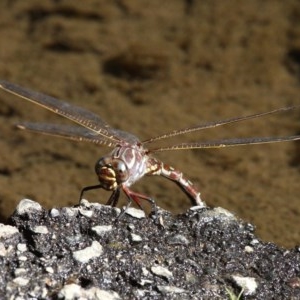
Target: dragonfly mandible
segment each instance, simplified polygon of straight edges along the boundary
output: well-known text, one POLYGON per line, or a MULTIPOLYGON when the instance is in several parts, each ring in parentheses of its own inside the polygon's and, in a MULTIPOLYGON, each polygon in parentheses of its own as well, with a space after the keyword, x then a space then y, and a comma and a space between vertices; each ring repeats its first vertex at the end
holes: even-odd
POLYGON ((82 126, 73 126, 44 123, 23 122, 17 125, 18 128, 73 140, 93 143, 113 148, 112 152, 98 160, 95 166, 95 170, 99 181, 97 185, 88 186, 82 189, 80 196, 80 201, 85 191, 102 188, 112 192, 106 205, 117 206, 121 190, 127 195, 128 203, 124 211, 128 208, 133 201, 142 209, 141 199, 151 203, 152 210, 156 210, 155 201, 149 196, 130 190, 131 186, 145 175, 159 175, 175 182, 188 197, 194 206, 205 207, 205 202, 201 200, 200 193, 188 179, 179 171, 152 156, 153 153, 172 150, 179 150, 213 148, 254 144, 260 144, 300 140, 300 135, 279 137, 258 137, 227 139, 203 142, 181 143, 163 147, 151 147, 152 143, 178 135, 253 119, 277 113, 297 109, 300 105, 284 107, 261 113, 209 122, 194 126, 176 130, 142 141, 132 134, 112 127, 97 115, 85 109, 43 94, 6 81, 0 80, 0 88, 62 116, 82 126))

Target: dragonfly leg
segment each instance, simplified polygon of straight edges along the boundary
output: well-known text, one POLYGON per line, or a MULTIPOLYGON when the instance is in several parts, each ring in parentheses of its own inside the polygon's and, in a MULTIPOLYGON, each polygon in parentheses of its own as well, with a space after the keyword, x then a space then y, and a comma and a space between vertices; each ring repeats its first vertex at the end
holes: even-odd
POLYGON ((194 187, 192 182, 185 178, 182 172, 176 170, 172 167, 164 164, 156 159, 152 158, 150 172, 149 170, 148 175, 159 175, 164 177, 176 183, 184 193, 188 196, 191 201, 193 205, 199 206, 206 207, 206 204, 201 200, 200 196, 200 192, 194 187))
MULTIPOLYGON (((111 205, 109 206, 115 207, 117 205, 119 198, 120 194, 120 190, 121 189, 117 188, 112 193, 106 204, 107 205, 111 205)), ((83 196, 83 194, 87 191, 102 188, 104 187, 100 184, 97 185, 89 186, 88 186, 82 189, 81 192, 79 202, 82 200, 83 196)))
POLYGON ((81 191, 80 195, 79 202, 82 200, 83 196, 83 194, 87 191, 95 189, 99 189, 102 188, 102 185, 100 184, 97 185, 89 186, 83 188, 81 191))
POLYGON ((155 201, 151 198, 145 195, 131 191, 131 190, 124 186, 123 185, 123 190, 126 195, 128 199, 129 203, 128 207, 126 207, 126 209, 128 208, 132 201, 132 200, 138 205, 141 210, 144 210, 144 208, 143 208, 140 200, 142 199, 147 201, 151 204, 152 208, 152 212, 156 213, 157 209, 155 201))
POLYGON ((106 204, 107 205, 111 205, 109 206, 115 207, 117 204, 119 199, 120 193, 120 189, 118 188, 115 190, 114 190, 106 204))

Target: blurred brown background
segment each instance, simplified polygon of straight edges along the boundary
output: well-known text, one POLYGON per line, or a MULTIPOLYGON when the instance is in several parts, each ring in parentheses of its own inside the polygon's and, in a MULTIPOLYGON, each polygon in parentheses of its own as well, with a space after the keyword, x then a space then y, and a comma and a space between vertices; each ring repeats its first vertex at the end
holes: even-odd
MULTIPOLYGON (((199 1, 187 0, 159 1, 122 0, 110 1, 5 0, 0 2, 0 78, 46 93, 84 107, 98 114, 113 126, 131 132, 144 139, 175 129, 204 122, 261 112, 284 106, 300 103, 300 1, 199 1)), ((300 176, 299 142, 210 150, 177 151, 159 154, 159 158, 180 170, 198 186, 205 201, 211 206, 222 206, 242 218, 255 224, 260 237, 287 247, 293 247, 300 242, 299 220, 300 216, 300 176)), ((22 198, 28 197, 37 201, 47 208, 77 204, 80 190, 83 186, 97 184, 94 166, 97 159, 111 150, 93 145, 77 143, 15 130, 12 125, 19 121, 67 122, 62 118, 1 91, 0 96, 1 147, 0 156, 0 203, 2 220, 9 216, 22 198)), ((300 110, 262 119, 178 137, 167 143, 235 137, 295 135, 300 133, 300 110)), ((136 184, 133 189, 154 196, 158 205, 175 213, 184 212, 190 205, 189 201, 176 185, 162 178, 148 177, 136 184)), ((95 191, 84 196, 91 201, 105 203, 110 194, 105 191, 95 191)))

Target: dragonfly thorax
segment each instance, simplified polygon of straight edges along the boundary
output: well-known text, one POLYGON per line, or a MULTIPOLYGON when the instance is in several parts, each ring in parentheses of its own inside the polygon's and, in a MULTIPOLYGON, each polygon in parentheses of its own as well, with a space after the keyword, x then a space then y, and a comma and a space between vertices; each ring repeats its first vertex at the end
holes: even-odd
POLYGON ((128 186, 132 184, 144 175, 146 171, 146 163, 148 156, 144 154, 144 150, 136 145, 123 145, 117 147, 112 151, 110 155, 103 157, 99 159, 95 166, 95 171, 98 177, 98 179, 103 188, 107 190, 114 190, 122 184, 128 186))

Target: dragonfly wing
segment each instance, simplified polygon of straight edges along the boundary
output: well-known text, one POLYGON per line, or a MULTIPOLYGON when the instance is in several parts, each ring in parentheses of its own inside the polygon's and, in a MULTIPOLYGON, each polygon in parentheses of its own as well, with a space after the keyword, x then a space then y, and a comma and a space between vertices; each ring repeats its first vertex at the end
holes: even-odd
POLYGON ((19 129, 27 130, 53 136, 61 137, 72 140, 77 141, 81 141, 93 143, 101 145, 105 145, 109 147, 113 147, 117 145, 117 143, 106 138, 86 128, 59 124, 37 123, 27 122, 23 122, 16 125, 19 129))
POLYGON ((163 147, 155 149, 148 149, 151 153, 164 151, 175 150, 199 149, 210 148, 218 148, 234 146, 239 146, 253 144, 262 144, 279 142, 283 142, 300 140, 300 134, 295 136, 281 137, 254 137, 250 138, 232 139, 226 139, 213 141, 203 142, 183 143, 177 144, 167 147, 163 147))
POLYGON ((120 130, 118 129, 114 129, 112 128, 111 132, 121 140, 123 140, 129 143, 129 144, 133 144, 140 143, 140 140, 134 135, 125 131, 120 130))
POLYGON ((119 137, 119 132, 111 127, 103 120, 97 115, 87 110, 82 108, 57 99, 53 97, 37 92, 27 89, 12 83, 0 80, 0 88, 25 99, 41 106, 53 112, 71 120, 110 140, 115 141, 121 141, 124 137, 124 131, 119 137))
POLYGON ((154 142, 155 141, 172 137, 179 135, 186 134, 192 132, 216 127, 225 125, 244 121, 252 119, 254 119, 277 113, 293 110, 300 108, 300 105, 294 105, 296 106, 292 106, 284 107, 261 113, 258 113, 250 115, 239 117, 235 117, 223 120, 209 122, 194 126, 172 131, 155 137, 149 139, 142 142, 143 144, 150 143, 154 142))

